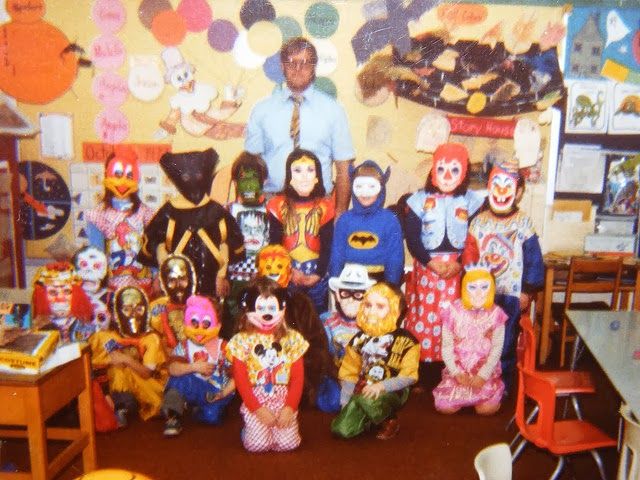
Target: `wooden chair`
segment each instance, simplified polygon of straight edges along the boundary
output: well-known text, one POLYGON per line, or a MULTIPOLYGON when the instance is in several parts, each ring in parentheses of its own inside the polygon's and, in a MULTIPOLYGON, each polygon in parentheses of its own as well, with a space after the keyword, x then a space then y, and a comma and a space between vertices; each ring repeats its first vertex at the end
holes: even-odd
POLYGON ((531 442, 539 448, 547 450, 558 457, 558 463, 550 479, 558 479, 565 463, 565 456, 581 452, 590 452, 597 464, 600 476, 604 480, 606 477, 602 460, 596 449, 616 446, 616 440, 607 435, 594 425, 587 421, 579 419, 556 419, 556 394, 554 384, 544 377, 544 372, 538 372, 525 369, 522 365, 518 365, 519 384, 516 402, 516 423, 523 438, 523 442, 531 442), (525 404, 527 399, 536 403, 539 408, 538 416, 534 422, 528 423, 525 414, 525 404))
POLYGON ((564 366, 566 359, 566 344, 575 340, 575 336, 568 333, 569 321, 565 311, 572 309, 614 310, 618 308, 622 267, 622 258, 608 259, 602 259, 578 257, 572 257, 566 287, 561 329, 560 348, 560 367, 564 366), (576 303, 572 300, 575 293, 600 294, 610 294, 609 302, 600 301, 587 303, 576 303))

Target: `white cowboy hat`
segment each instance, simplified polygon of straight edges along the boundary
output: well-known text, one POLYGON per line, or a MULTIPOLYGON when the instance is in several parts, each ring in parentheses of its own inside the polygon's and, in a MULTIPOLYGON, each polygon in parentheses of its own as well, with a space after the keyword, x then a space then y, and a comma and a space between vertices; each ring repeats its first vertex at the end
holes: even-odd
POLYGON ((374 280, 370 279, 365 266, 360 264, 350 263, 346 263, 338 277, 331 277, 328 283, 331 290, 336 291, 340 289, 349 290, 366 290, 377 282, 374 280))

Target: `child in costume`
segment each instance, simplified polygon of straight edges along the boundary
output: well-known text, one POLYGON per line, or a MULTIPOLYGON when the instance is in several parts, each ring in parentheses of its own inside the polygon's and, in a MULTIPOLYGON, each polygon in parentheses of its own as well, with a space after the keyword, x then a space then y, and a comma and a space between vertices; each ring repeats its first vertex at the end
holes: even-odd
POLYGON ((160 285, 165 295, 154 300, 150 306, 150 327, 161 336, 163 345, 168 355, 184 338, 184 316, 185 304, 188 298, 195 293, 196 280, 195 275, 195 270, 191 262, 186 256, 177 254, 170 254, 161 262, 159 270, 160 285))
POLYGON ((129 286, 117 290, 114 296, 113 316, 118 331, 98 331, 89 340, 92 351, 92 365, 95 370, 106 370, 109 388, 121 426, 126 425, 128 414, 138 408, 140 417, 146 420, 160 413, 164 387, 166 380, 166 373, 163 368, 167 360, 159 335, 148 330, 149 305, 145 293, 137 287, 129 286))
POLYGON ((333 200, 325 195, 320 162, 313 152, 296 148, 287 158, 286 167, 285 187, 283 193, 271 198, 267 204, 270 226, 270 243, 275 244, 282 244, 288 251, 292 259, 293 266, 290 291, 302 290, 309 295, 319 314, 327 310, 327 281, 326 274, 329 261, 333 231, 333 220, 335 213, 333 200))
POLYGON ((228 276, 231 283, 231 291, 224 304, 225 314, 223 321, 223 337, 228 338, 233 328, 233 320, 238 316, 238 306, 237 301, 240 293, 246 286, 248 282, 255 278, 257 272, 255 264, 256 256, 259 250, 269 244, 269 225, 266 211, 265 198, 262 190, 264 182, 268 174, 266 165, 260 156, 245 151, 240 154, 231 166, 231 179, 235 184, 236 200, 227 205, 227 209, 236 220, 243 236, 245 251, 245 259, 229 265, 228 276))
POLYGON ((241 305, 245 313, 240 324, 240 330, 227 344, 228 354, 232 360, 232 370, 237 390, 242 399, 241 414, 245 423, 241 436, 244 447, 250 452, 273 451, 287 451, 297 448, 301 441, 297 418, 297 412, 303 389, 304 375, 303 355, 309 346, 301 334, 287 326, 285 320, 287 291, 271 280, 259 277, 241 296, 241 305))
POLYGON ((341 401, 342 409, 331 425, 332 432, 344 438, 349 438, 359 435, 373 425, 380 426, 376 437, 384 441, 396 435, 399 429, 399 423, 396 414, 409 397, 409 386, 418 380, 419 352, 419 344, 409 332, 398 326, 406 309, 401 291, 383 282, 371 287, 366 293, 358 312, 356 321, 361 330, 353 337, 348 346, 338 374, 342 384, 341 401))
POLYGON ((360 330, 356 322, 356 317, 362 300, 367 289, 376 283, 369 278, 366 267, 356 264, 346 263, 339 276, 329 278, 329 285, 335 300, 336 312, 326 312, 321 318, 328 338, 329 350, 337 367, 340 367, 343 358, 348 344, 355 334, 360 330))
POLYGON ((504 340, 505 324, 507 317, 500 307, 494 304, 495 284, 493 277, 487 267, 481 264, 467 267, 461 286, 461 297, 440 312, 443 323, 442 340, 442 354, 445 365, 442 375, 442 380, 433 392, 436 408, 440 413, 453 414, 463 407, 473 406, 478 414, 491 415, 499 410, 504 390, 499 362, 504 340))
POLYGON ((85 341, 97 330, 92 322, 93 308, 90 299, 82 288, 82 281, 72 264, 62 261, 48 264, 38 269, 34 279, 34 288, 32 297, 33 311, 33 327, 59 330, 61 342, 65 343, 85 341))
POLYGON ((139 255, 141 261, 151 266, 158 266, 168 253, 183 254, 191 260, 196 272, 196 293, 213 297, 226 297, 229 292, 229 284, 226 277, 228 264, 236 262, 244 257, 244 250, 242 234, 235 220, 225 208, 209 196, 219 155, 211 148, 207 150, 179 153, 164 153, 160 160, 160 165, 168 177, 176 187, 180 195, 165 203, 156 213, 144 231, 143 247, 139 255))
POLYGON ((338 277, 346 262, 365 265, 371 278, 383 280, 396 285, 401 284, 404 265, 404 254, 402 228, 398 218, 391 210, 384 208, 385 196, 385 187, 390 174, 390 167, 384 172, 373 160, 367 160, 355 168, 351 166, 349 171, 352 183, 352 208, 343 214, 336 222, 330 258, 329 273, 330 277, 338 277))
POLYGON ((407 280, 406 293, 408 308, 405 326, 420 342, 422 362, 441 361, 441 320, 438 315, 438 310, 459 297, 459 281, 462 266, 459 257, 464 248, 469 218, 479 209, 483 201, 481 196, 467 189, 469 155, 465 146, 455 143, 446 143, 437 147, 433 155, 433 164, 424 189, 417 191, 407 199, 408 208, 405 219, 405 236, 408 248, 414 259, 412 272, 407 280))
POLYGON ((92 322, 97 330, 107 330, 111 328, 111 314, 107 306, 110 299, 110 293, 105 286, 107 275, 107 259, 105 253, 94 246, 86 246, 78 251, 74 257, 74 264, 78 275, 82 280, 82 288, 90 299, 93 310, 92 322))
POLYGON ((517 160, 513 159, 493 167, 490 173, 488 183, 488 197, 489 209, 482 212, 471 222, 464 257, 465 264, 481 261, 489 265, 496 282, 496 295, 495 302, 504 310, 508 317, 505 329, 504 345, 501 358, 502 376, 507 393, 513 383, 516 363, 516 348, 521 312, 529 308, 530 302, 534 293, 543 287, 544 279, 544 264, 538 236, 535 232, 531 218, 517 207, 517 202, 524 189, 524 182, 520 180, 517 160))
POLYGON ((185 339, 178 344, 174 350, 168 369, 171 376, 168 381, 165 389, 162 410, 166 418, 164 436, 176 436, 181 432, 185 403, 195 407, 194 413, 197 421, 216 425, 221 422, 225 407, 233 399, 235 386, 230 377, 230 365, 226 358, 226 342, 217 336, 221 326, 217 313, 211 301, 206 297, 194 295, 187 300, 184 318, 184 331, 185 339))
POLYGON ((129 146, 116 145, 113 152, 106 161, 104 182, 105 190, 103 201, 101 205, 85 212, 89 244, 106 252, 109 266, 109 288, 112 292, 125 285, 136 285, 148 291, 151 286, 151 274, 136 258, 142 245, 142 232, 153 216, 153 211, 141 201, 137 193, 140 175, 136 152, 129 146))
MULTIPOLYGON (((305 372, 303 394, 303 399, 309 405, 313 405, 322 411, 334 413, 339 409, 339 387, 337 381, 337 372, 332 360, 322 322, 316 312, 313 304, 307 295, 302 291, 298 291, 289 295, 285 317, 288 326, 298 331, 310 345, 304 357, 304 368, 305 372)), ((284 288, 288 287, 291 275, 291 259, 285 248, 280 245, 269 245, 260 250, 257 257, 258 278, 267 276, 284 288)))

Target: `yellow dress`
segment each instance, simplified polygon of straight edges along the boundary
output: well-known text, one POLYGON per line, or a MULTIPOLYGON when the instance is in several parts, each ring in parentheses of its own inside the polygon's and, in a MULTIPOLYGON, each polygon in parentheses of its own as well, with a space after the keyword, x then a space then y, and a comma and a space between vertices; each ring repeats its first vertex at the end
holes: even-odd
POLYGON ((149 333, 138 339, 125 338, 115 331, 98 331, 88 340, 92 350, 92 365, 94 369, 106 368, 110 392, 129 392, 134 395, 139 405, 139 414, 144 421, 159 414, 163 396, 164 387, 168 377, 165 367, 167 360, 160 338, 156 333, 149 333), (130 368, 110 365, 109 354, 115 348, 132 357, 154 372, 150 378, 143 378, 130 368))

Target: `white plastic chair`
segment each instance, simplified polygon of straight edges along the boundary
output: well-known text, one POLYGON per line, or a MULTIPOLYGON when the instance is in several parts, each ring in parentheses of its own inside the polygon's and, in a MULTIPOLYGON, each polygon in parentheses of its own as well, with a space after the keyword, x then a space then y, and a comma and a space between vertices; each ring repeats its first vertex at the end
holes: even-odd
POLYGON ((498 443, 484 448, 476 456, 474 460, 474 466, 478 474, 480 480, 512 480, 512 468, 511 453, 509 447, 506 443, 498 443))
POLYGON ((640 480, 640 423, 635 418, 630 409, 627 405, 623 404, 620 408, 620 412, 621 416, 624 421, 624 430, 622 447, 620 453, 620 459, 617 480, 640 480))

